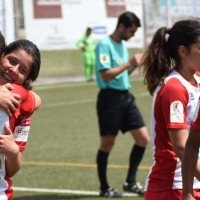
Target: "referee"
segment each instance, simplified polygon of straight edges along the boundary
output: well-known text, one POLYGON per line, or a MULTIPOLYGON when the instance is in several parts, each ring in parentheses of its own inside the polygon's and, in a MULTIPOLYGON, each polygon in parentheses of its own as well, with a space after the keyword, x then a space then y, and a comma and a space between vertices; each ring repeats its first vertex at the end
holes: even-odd
POLYGON ((97 99, 97 111, 100 135, 100 145, 97 154, 97 159, 96 157, 98 175, 100 183, 99 196, 106 197, 122 197, 122 194, 108 184, 106 170, 107 170, 108 158, 111 151, 115 143, 116 137, 120 129, 122 133, 130 132, 135 142, 130 155, 130 160, 128 174, 123 186, 124 191, 135 193, 141 196, 145 195, 141 186, 141 185, 136 182, 136 173, 145 151, 145 148, 149 141, 149 135, 143 119, 139 110, 136 105, 134 96, 128 91, 131 87, 128 76, 134 68, 134 66, 138 65, 141 59, 142 54, 137 54, 129 59, 128 51, 125 42, 132 37, 140 26, 140 21, 134 13, 130 12, 125 12, 119 16, 116 28, 112 34, 101 39, 98 43, 95 50, 96 56, 96 74, 97 84, 100 90, 97 99))

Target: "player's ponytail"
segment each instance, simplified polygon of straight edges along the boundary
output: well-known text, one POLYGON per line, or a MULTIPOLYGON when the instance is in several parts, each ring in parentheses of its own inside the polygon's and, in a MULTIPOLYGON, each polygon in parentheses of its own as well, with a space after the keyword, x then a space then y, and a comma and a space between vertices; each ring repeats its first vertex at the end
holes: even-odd
POLYGON ((158 85, 163 85, 165 77, 168 75, 171 70, 171 61, 169 53, 168 48, 166 37, 166 33, 170 34, 168 29, 166 28, 168 27, 163 27, 159 29, 158 29, 154 36, 152 41, 150 45, 148 47, 143 56, 141 63, 141 67, 143 68, 144 78, 144 84, 146 84, 149 92, 152 96, 155 89, 158 85))
POLYGON ((181 67, 180 61, 179 48, 180 46, 184 46, 189 53, 192 45, 197 42, 200 36, 200 18, 191 18, 186 20, 182 20, 175 23, 172 28, 163 27, 157 30, 155 34, 151 43, 144 54, 141 63, 141 67, 143 67, 143 71, 145 76, 144 78, 144 82, 147 86, 147 88, 152 96, 155 90, 158 85, 163 86, 165 77, 169 74, 172 68, 177 67, 177 68, 181 67))

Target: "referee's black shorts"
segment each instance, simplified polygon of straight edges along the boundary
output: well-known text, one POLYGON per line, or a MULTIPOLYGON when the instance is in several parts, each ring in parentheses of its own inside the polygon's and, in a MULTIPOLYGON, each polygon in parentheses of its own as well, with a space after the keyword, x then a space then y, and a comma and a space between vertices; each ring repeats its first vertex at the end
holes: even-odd
POLYGON ((131 130, 140 128, 145 126, 145 124, 141 114, 135 103, 135 99, 134 97, 128 90, 124 91, 117 90, 111 89, 103 89, 98 92, 97 106, 97 112, 99 125, 100 133, 101 136, 106 135, 110 135, 115 136, 117 135, 119 130, 121 130, 123 134, 124 133, 131 130))

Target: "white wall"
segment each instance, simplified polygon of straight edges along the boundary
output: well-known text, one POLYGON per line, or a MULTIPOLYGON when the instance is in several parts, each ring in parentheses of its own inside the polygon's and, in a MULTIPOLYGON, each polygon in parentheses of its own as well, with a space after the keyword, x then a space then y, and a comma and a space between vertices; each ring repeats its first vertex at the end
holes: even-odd
POLYGON ((4 13, 4 1, 2 0, 0 0, 0 30, 3 35, 5 34, 5 28, 4 13))
MULTIPOLYGON (((48 50, 53 49, 61 49, 76 48, 75 44, 78 39, 85 33, 86 27, 90 26, 92 28, 105 28, 106 32, 101 34, 95 33, 93 34, 98 40, 108 34, 110 34, 114 31, 117 22, 117 18, 115 17, 108 18, 106 15, 105 0, 55 0, 55 4, 61 4, 62 12, 62 18, 36 19, 34 18, 33 7, 33 0, 24 0, 24 8, 25 30, 26 38, 36 43, 39 48, 48 50)), ((142 15, 142 5, 141 0, 126 0, 126 9, 135 13, 141 20, 143 25, 142 15)), ((127 44, 130 47, 135 47, 142 48, 144 43, 143 34, 143 28, 139 28, 136 34, 127 44)))
POLYGON ((14 41, 15 39, 15 35, 14 18, 14 14, 13 1, 15 0, 4 0, 4 18, 5 16, 4 20, 5 22, 4 29, 4 36, 7 44, 9 44, 9 43, 14 41))

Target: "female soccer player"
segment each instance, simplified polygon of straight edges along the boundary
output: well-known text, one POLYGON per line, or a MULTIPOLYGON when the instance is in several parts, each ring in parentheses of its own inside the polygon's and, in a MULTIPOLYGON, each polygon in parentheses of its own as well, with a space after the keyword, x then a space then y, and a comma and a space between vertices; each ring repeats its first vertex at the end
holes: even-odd
POLYGON ((6 199, 11 200, 13 194, 12 187, 12 183, 10 177, 14 176, 21 167, 22 153, 24 151, 26 143, 28 136, 30 125, 30 117, 36 108, 40 107, 41 101, 40 97, 31 91, 31 82, 37 79, 40 68, 40 53, 36 45, 31 42, 27 40, 18 40, 10 44, 4 49, 3 54, 1 58, 0 69, 0 85, 8 83, 14 83, 12 92, 19 94, 21 98, 20 106, 19 107, 10 119, 8 119, 8 115, 2 110, 0 110, 0 133, 2 133, 4 125, 7 124, 9 125, 13 134, 12 136, 7 126, 5 127, 7 135, 0 135, 0 199, 6 199))
MULTIPOLYGON (((200 78, 196 71, 200 71, 200 19, 194 18, 176 22, 172 28, 163 27, 157 30, 150 45, 143 56, 141 64, 144 68, 144 80, 151 95, 153 95, 152 111, 151 130, 153 157, 154 163, 152 166, 146 179, 145 190, 145 200, 159 199, 172 200, 182 200, 182 188, 181 165, 182 156, 185 145, 187 139, 191 121, 195 112, 198 103, 200 92, 200 78)), ((200 200, 200 183, 195 177, 193 186, 195 198, 200 200)), ((200 179, 200 162, 197 167, 197 172, 196 177, 200 179)))

